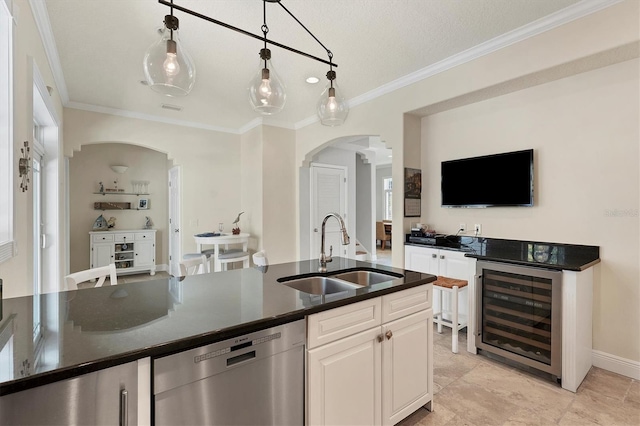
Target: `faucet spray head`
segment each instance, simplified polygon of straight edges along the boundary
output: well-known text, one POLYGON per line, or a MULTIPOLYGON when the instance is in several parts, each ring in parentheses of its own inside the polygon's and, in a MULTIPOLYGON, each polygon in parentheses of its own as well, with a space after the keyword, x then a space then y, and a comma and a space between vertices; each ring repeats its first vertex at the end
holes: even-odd
POLYGON ((342 236, 342 244, 345 245, 349 245, 350 241, 350 238, 345 227, 344 226, 341 230, 342 236))

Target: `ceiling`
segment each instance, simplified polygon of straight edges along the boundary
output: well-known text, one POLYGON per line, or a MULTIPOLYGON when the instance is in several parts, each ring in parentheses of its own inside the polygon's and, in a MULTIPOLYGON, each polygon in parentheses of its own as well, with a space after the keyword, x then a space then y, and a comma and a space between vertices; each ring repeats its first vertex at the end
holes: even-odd
MULTIPOLYGON (((157 31, 169 9, 153 0, 44 0, 59 59, 59 79, 64 78, 64 86, 57 81, 63 101, 68 107, 108 111, 238 133, 262 117, 253 111, 248 102, 247 84, 258 70, 258 54, 261 42, 178 11, 174 14, 180 19, 181 40, 196 64, 197 75, 194 89, 188 96, 171 98, 157 94, 143 84, 142 59, 146 49, 158 39, 157 31), (170 104, 182 107, 182 111, 164 110, 161 104, 170 104)), ((333 52, 339 85, 352 105, 362 98, 374 96, 384 85, 395 84, 411 75, 481 45, 503 38, 524 26, 539 28, 544 20, 550 20, 580 6, 576 0, 282 0, 283 4, 333 52)), ((272 46, 273 66, 287 86, 287 102, 282 113, 264 119, 264 123, 295 128, 314 121, 316 102, 325 85, 327 65, 272 46), (320 77, 321 83, 312 86, 304 81, 309 76, 320 77)), ((259 35, 262 18, 262 2, 258 0, 175 0, 176 4, 259 35)), ((326 52, 287 15, 277 3, 267 3, 267 21, 270 39, 323 58, 326 52)))

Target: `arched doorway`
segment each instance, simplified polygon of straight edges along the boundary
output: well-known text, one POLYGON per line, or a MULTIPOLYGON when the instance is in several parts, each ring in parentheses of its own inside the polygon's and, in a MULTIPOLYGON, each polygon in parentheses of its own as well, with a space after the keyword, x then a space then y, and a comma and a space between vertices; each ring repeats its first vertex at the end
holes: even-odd
POLYGON ((124 230, 143 229, 149 220, 156 231, 155 261, 156 270, 163 271, 168 269, 168 171, 173 165, 165 153, 132 144, 113 142, 102 142, 84 145, 69 160, 69 257, 70 273, 90 268, 90 253, 89 234, 97 218, 101 215, 108 220, 113 219, 114 225, 113 230, 124 230), (119 169, 111 166, 126 166, 119 169))
POLYGON ((385 199, 379 192, 377 174, 380 167, 391 167, 391 151, 378 136, 362 135, 355 135, 331 140, 306 154, 303 164, 299 169, 300 243, 300 259, 316 258, 319 254, 320 242, 320 227, 323 217, 318 213, 339 205, 336 195, 340 187, 333 175, 339 174, 337 170, 344 170, 345 190, 344 212, 338 212, 343 216, 352 242, 347 248, 345 252, 334 245, 334 255, 365 260, 377 260, 375 230, 375 222, 383 219, 378 217, 384 210, 377 205, 385 199), (317 178, 324 175, 333 178, 324 180, 332 185, 321 185, 317 178), (328 207, 318 206, 323 203, 328 207))

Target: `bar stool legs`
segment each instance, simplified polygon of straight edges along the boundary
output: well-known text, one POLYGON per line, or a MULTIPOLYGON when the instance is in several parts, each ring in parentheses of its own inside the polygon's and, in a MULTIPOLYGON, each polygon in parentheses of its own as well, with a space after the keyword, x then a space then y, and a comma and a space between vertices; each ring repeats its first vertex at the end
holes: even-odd
POLYGON ((467 289, 467 281, 463 280, 458 280, 439 276, 437 280, 433 282, 433 290, 438 291, 439 311, 434 312, 434 321, 437 325, 437 329, 438 333, 442 333, 442 325, 452 328, 452 353, 458 353, 458 331, 467 326, 468 321, 466 316, 461 316, 459 312, 459 306, 458 295, 462 293, 468 296, 467 289), (444 300, 443 295, 444 291, 450 293, 450 305, 448 310, 443 305, 444 300), (451 321, 444 319, 444 313, 451 314, 451 321))

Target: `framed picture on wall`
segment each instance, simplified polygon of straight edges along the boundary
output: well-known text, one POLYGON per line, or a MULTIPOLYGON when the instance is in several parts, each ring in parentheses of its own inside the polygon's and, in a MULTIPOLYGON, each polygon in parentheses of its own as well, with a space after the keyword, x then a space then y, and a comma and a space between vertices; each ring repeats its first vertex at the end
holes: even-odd
POLYGON ((405 168, 404 179, 404 217, 417 217, 421 216, 421 188, 422 184, 421 179, 421 170, 419 169, 405 168))
POLYGON ((421 200, 419 199, 405 198, 404 203, 404 217, 417 217, 421 216, 421 200))
POLYGON ((419 199, 421 198, 421 170, 419 169, 405 168, 405 193, 404 198, 419 199))
POLYGON ((144 210, 149 209, 149 199, 145 198, 140 198, 138 201, 138 210, 144 210))

